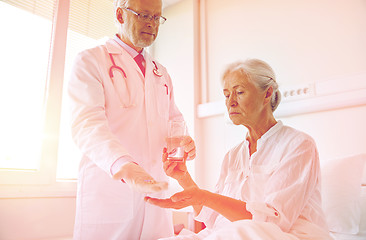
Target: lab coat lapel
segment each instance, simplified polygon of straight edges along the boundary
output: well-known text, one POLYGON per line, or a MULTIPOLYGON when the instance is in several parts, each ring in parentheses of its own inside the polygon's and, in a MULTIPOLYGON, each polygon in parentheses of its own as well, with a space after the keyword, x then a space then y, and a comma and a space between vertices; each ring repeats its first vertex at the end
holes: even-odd
POLYGON ((111 39, 107 40, 107 41, 105 45, 107 49, 108 52, 112 54, 121 54, 125 53, 129 54, 123 49, 123 47, 118 44, 115 40, 111 39))
MULTIPOLYGON (((144 57, 145 57, 146 66, 145 69, 145 92, 146 108, 150 110, 150 112, 147 112, 147 116, 153 118, 153 116, 156 116, 157 112, 157 96, 158 98, 156 91, 156 82, 157 80, 155 74, 153 74, 154 65, 153 65, 151 56, 146 52, 144 57)), ((150 119, 153 120, 155 119, 150 119)))
POLYGON ((145 78, 147 79, 151 79, 151 81, 154 77, 151 75, 153 71, 153 65, 151 57, 149 54, 150 53, 145 52, 144 56, 145 60, 145 78))
MULTIPOLYGON (((159 117, 158 108, 157 104, 159 104, 158 99, 159 99, 158 94, 156 91, 156 82, 157 80, 155 74, 153 74, 154 65, 153 65, 151 56, 146 52, 144 57, 145 57, 146 66, 145 69, 145 98, 146 114, 148 126, 148 136, 150 144, 150 152, 151 156, 154 156, 154 152, 161 150, 160 142, 159 138, 161 137, 161 132, 159 131, 160 127, 155 127, 161 124, 159 117)), ((150 163, 154 164, 159 159, 152 158, 150 163)))
MULTIPOLYGON (((108 52, 114 55, 122 55, 122 57, 125 61, 129 61, 128 62, 129 67, 134 68, 131 70, 136 71, 137 71, 142 82, 144 82, 144 77, 142 72, 141 71, 141 70, 135 61, 127 51, 119 44, 114 40, 113 39, 109 39, 106 43, 106 47, 108 52)), ((145 72, 145 74, 147 70, 146 68, 145 72)), ((148 55, 147 53, 144 55, 148 55)))

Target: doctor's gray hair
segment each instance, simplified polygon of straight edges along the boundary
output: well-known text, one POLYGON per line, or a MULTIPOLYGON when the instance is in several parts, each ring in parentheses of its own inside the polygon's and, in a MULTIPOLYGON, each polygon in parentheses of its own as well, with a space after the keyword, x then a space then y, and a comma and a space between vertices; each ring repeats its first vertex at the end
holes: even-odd
POLYGON ((116 11, 118 7, 126 7, 127 4, 129 0, 114 0, 114 10, 116 11))
POLYGON ((243 62, 236 62, 229 65, 224 72, 222 79, 222 82, 224 82, 227 76, 232 73, 238 72, 247 77, 261 90, 265 91, 272 86, 273 92, 272 96, 271 103, 272 112, 274 112, 278 106, 281 100, 281 94, 279 90, 278 85, 276 81, 276 77, 274 72, 270 65, 263 61, 258 59, 248 59, 243 62))

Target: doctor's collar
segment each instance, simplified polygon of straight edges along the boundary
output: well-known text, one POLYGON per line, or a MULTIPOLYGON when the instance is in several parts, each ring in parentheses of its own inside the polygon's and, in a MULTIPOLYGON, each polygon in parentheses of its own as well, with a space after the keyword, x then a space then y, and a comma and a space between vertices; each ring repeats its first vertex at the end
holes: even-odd
MULTIPOLYGON (((113 39, 125 50, 127 51, 132 58, 134 58, 139 54, 141 54, 127 44, 120 39, 117 34, 115 34, 113 39)), ((145 59, 145 50, 144 48, 141 52, 142 55, 145 59)))

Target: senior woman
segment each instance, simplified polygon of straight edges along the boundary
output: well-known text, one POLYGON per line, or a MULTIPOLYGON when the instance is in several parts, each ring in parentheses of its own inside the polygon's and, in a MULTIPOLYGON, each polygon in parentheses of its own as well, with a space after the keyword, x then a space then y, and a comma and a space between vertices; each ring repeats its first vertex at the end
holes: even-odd
POLYGON ((146 197, 146 202, 165 208, 173 208, 178 209, 192 205, 196 215, 196 220, 204 222, 207 228, 196 235, 192 233, 185 236, 178 236, 171 239, 247 239, 259 240, 290 239, 299 240, 306 239, 330 239, 321 205, 320 182, 320 171, 318 153, 314 140, 308 135, 285 125, 275 119, 273 112, 277 107, 281 98, 274 72, 268 64, 258 59, 250 59, 245 61, 231 64, 223 74, 223 93, 226 99, 226 105, 230 118, 235 125, 244 125, 248 130, 243 142, 231 149, 226 155, 223 161, 220 175, 215 194, 199 188, 192 179, 184 163, 171 162, 167 160, 165 151, 163 155, 164 169, 167 175, 176 179, 184 190, 175 194, 170 199, 159 199, 146 197))

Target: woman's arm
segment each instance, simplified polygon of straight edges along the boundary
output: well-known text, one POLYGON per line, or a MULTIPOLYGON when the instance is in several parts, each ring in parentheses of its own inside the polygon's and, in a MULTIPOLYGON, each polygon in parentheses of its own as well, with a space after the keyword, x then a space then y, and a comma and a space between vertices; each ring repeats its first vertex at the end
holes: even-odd
POLYGON ((212 209, 219 213, 229 220, 234 221, 246 219, 252 219, 252 217, 251 213, 246 210, 246 203, 243 201, 215 193, 210 192, 205 190, 201 190, 205 192, 205 200, 203 205, 212 209))
POLYGON ((149 203, 163 208, 167 208, 180 209, 189 206, 195 206, 200 208, 200 209, 204 206, 208 207, 214 210, 222 215, 231 221, 246 219, 251 219, 252 217, 251 213, 246 210, 246 203, 240 200, 232 198, 201 189, 197 187, 191 187, 175 194, 168 199, 159 199, 147 197, 144 199, 149 203))
MULTIPOLYGON (((177 180, 180 186, 184 189, 194 188, 192 187, 198 188, 197 184, 194 181, 189 173, 187 169, 185 159, 184 162, 179 162, 169 161, 167 158, 168 154, 166 148, 164 148, 163 153, 162 159, 163 163, 163 168, 166 174, 171 177, 177 180)), ((194 210, 197 215, 199 214, 202 208, 202 206, 198 205, 192 205, 192 206, 194 210)), ((184 144, 186 145, 193 141, 190 137, 186 137, 188 138, 183 140, 184 144)), ((194 151, 193 151, 189 148, 188 151, 185 148, 186 154, 186 158, 188 154, 187 153, 187 152, 194 152, 194 157, 195 155, 195 148, 194 151)), ((184 147, 187 148, 187 146, 184 147)))
MULTIPOLYGON (((171 162, 167 160, 167 156, 166 149, 164 149, 163 158, 164 170, 167 175, 177 180, 179 184, 183 187, 184 191, 174 194, 170 199, 159 199, 147 197, 144 199, 150 203, 165 208, 169 208, 180 209, 189 206, 193 206, 193 207, 197 216, 200 213, 203 206, 207 206, 232 221, 243 219, 251 219, 252 217, 251 213, 246 210, 246 203, 242 201, 200 189, 191 177, 187 170, 185 162, 183 163, 171 162)), ((222 167, 226 170, 226 166, 222 167)), ((227 161, 227 156, 224 157, 227 161)))

